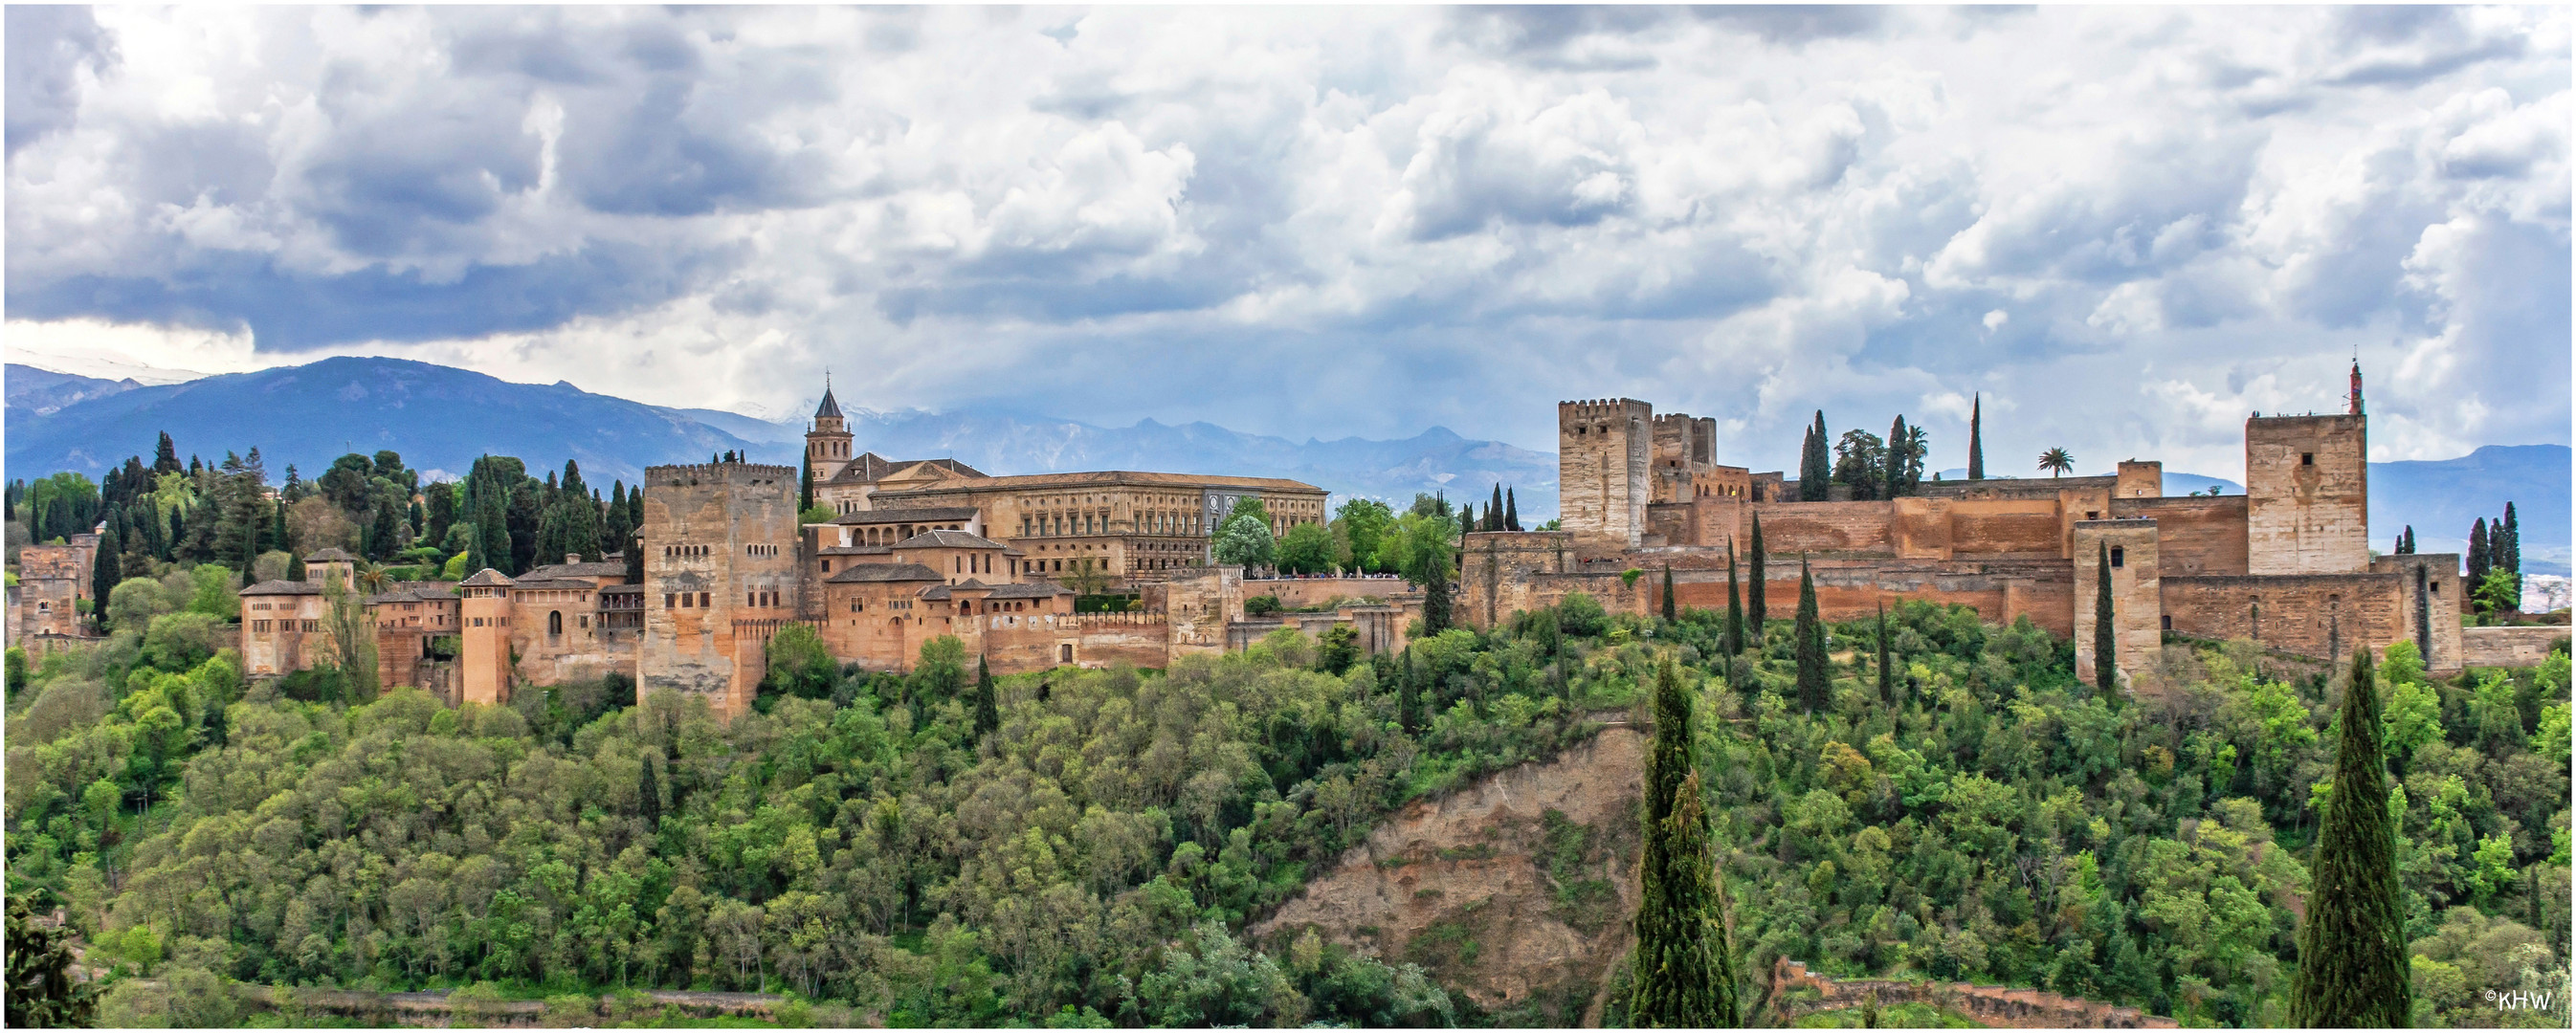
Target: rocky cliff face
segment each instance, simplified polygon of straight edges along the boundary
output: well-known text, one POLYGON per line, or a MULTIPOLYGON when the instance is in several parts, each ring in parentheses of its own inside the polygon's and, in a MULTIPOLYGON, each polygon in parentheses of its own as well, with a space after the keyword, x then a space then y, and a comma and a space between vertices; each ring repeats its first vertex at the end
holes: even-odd
POLYGON ((1252 932, 1264 940, 1315 931, 1324 938, 1390 961, 1416 961, 1507 1025, 1573 1026, 1593 1013, 1609 967, 1625 953, 1636 891, 1635 871, 1645 738, 1642 729, 1617 724, 1547 763, 1528 764, 1488 776, 1466 789, 1416 803, 1391 818, 1252 932))

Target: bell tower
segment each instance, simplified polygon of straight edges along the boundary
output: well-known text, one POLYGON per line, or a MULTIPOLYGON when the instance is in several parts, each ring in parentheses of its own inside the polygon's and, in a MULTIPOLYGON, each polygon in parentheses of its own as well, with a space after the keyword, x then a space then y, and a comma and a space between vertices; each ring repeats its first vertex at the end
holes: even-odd
POLYGON ((827 371, 826 387, 807 433, 806 456, 814 472, 814 478, 818 483, 830 480, 853 459, 852 436, 846 429, 846 422, 832 392, 827 371))

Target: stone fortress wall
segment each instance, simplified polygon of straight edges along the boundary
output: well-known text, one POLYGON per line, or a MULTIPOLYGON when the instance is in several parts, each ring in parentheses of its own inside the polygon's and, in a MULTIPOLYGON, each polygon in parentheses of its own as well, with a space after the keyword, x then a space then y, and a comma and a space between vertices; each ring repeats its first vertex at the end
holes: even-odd
POLYGON ((1771 615, 1793 612, 1802 560, 1813 572, 1825 620, 1856 621, 1901 598, 1967 605, 1995 623, 2023 618, 2076 641, 2080 668, 2090 679, 2095 590, 2106 570, 2112 587, 2119 669, 2151 672, 2166 633, 2216 639, 2243 637, 2288 653, 2325 658, 2414 638, 2435 671, 2457 671, 2467 659, 2459 632, 2458 556, 2369 556, 2366 499, 2366 423, 2356 368, 2345 414, 2249 417, 2245 433, 2248 495, 2165 498, 2160 462, 2129 460, 2110 476, 1935 482, 1906 497, 1876 501, 1778 502, 1792 492, 1776 473, 1739 475, 1702 448, 1698 420, 1656 415, 1646 401, 1619 399, 1559 403, 1562 528, 1559 532, 1480 532, 1466 535, 1461 568, 1461 619, 1484 627, 1582 590, 1615 611, 1649 614, 1660 608, 1663 570, 1671 570, 1677 607, 1723 607, 1728 546, 1745 553, 1758 519, 1764 539, 1771 615), (1750 485, 1744 494, 1664 488, 1687 483, 1750 485), (1645 482, 1657 486, 1640 522, 1631 501, 1645 482), (1638 428, 1653 428, 1650 449, 1631 447, 1638 428))

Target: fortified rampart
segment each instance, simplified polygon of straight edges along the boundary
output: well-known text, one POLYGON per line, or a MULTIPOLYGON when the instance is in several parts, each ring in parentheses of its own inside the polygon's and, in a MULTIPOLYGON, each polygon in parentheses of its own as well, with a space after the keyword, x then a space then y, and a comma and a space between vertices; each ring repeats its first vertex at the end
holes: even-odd
POLYGON ((749 638, 737 629, 791 618, 798 612, 801 581, 798 575, 799 522, 795 506, 799 472, 796 467, 726 462, 652 467, 646 469, 643 531, 645 570, 641 681, 644 691, 668 689, 705 696, 716 713, 731 715, 747 711, 764 666, 765 638, 749 638))

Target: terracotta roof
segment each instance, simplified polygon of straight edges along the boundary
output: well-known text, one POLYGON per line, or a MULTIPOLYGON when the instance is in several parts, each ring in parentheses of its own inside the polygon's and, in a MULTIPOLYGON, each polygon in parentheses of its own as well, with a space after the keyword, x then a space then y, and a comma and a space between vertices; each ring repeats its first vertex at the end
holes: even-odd
POLYGON ((509 586, 514 590, 595 590, 599 587, 595 581, 576 578, 552 578, 536 576, 532 571, 530 576, 514 579, 509 586))
POLYGON ((1074 595, 1073 591, 1054 584, 1044 583, 1030 583, 1005 585, 996 587, 987 598, 994 599, 1010 599, 1023 598, 1044 599, 1064 595, 1074 595))
POLYGON ((1305 493, 1325 494, 1325 489, 1289 479, 1128 471, 1091 471, 988 477, 964 484, 936 484, 904 490, 888 499, 924 496, 948 492, 1114 486, 1130 484, 1176 487, 1252 488, 1305 493))
POLYGON ((961 582, 955 583, 950 587, 955 589, 972 590, 988 590, 994 587, 986 584, 975 578, 970 577, 961 582))
POLYGON ((645 587, 639 584, 618 584, 598 587, 598 591, 604 594, 642 594, 645 587))
POLYGON ((940 580, 943 576, 921 564, 880 564, 855 565, 826 579, 830 583, 854 583, 932 581, 940 580))
POLYGON ((456 597, 454 593, 455 582, 402 582, 389 591, 368 598, 364 601, 370 605, 398 602, 433 601, 453 601, 456 597))
POLYGON ((920 533, 895 544, 891 548, 940 548, 999 549, 1006 548, 1000 543, 968 532, 948 530, 933 530, 920 533))
POLYGON ((271 580, 257 583, 241 589, 238 594, 242 596, 261 595, 323 595, 323 587, 317 583, 305 581, 271 580))
POLYGON ((949 600, 951 593, 951 586, 941 584, 924 589, 918 593, 918 597, 925 600, 938 601, 949 600))
POLYGON ((460 583, 460 587, 489 587, 498 586, 505 587, 514 584, 512 579, 492 568, 487 567, 470 576, 460 583))
POLYGON ((987 475, 953 459, 892 461, 868 452, 853 459, 831 479, 835 482, 874 482, 905 468, 927 463, 965 477, 982 479, 987 475))
POLYGON ((855 545, 853 546, 827 546, 817 551, 819 556, 880 555, 886 555, 891 547, 883 545, 855 545))
POLYGON ((582 563, 540 565, 529 570, 525 576, 547 578, 623 576, 626 566, 621 562, 584 562, 582 563))
POLYGON ((911 508, 880 509, 840 515, 832 523, 843 525, 864 525, 916 523, 951 520, 970 520, 980 512, 975 507, 957 506, 932 506, 911 508))
POLYGON ((357 562, 360 558, 335 547, 326 547, 305 557, 306 563, 321 562, 357 562))

